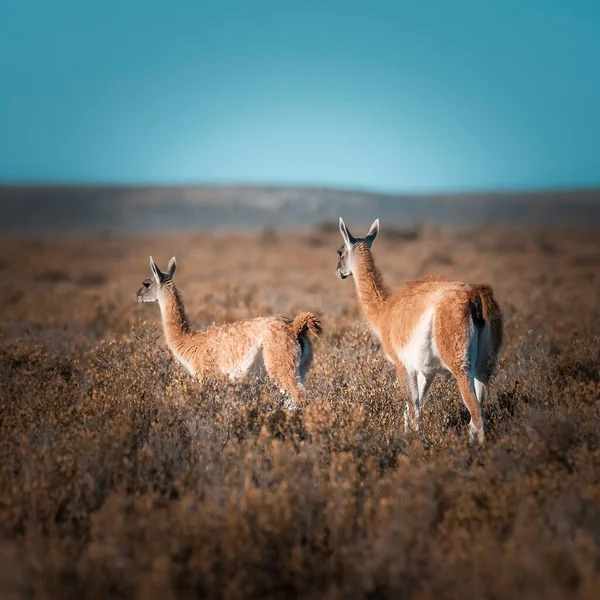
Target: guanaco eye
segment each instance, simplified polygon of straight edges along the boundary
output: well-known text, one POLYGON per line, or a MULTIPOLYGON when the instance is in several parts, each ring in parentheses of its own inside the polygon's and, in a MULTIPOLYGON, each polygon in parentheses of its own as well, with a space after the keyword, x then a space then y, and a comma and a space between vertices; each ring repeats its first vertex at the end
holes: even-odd
POLYGON ((342 257, 343 252, 342 249, 338 249, 337 252, 338 256, 341 257, 342 257))
POLYGON ((143 281, 143 285, 145 288, 149 288, 151 283, 152 282, 148 279, 147 279, 143 281))

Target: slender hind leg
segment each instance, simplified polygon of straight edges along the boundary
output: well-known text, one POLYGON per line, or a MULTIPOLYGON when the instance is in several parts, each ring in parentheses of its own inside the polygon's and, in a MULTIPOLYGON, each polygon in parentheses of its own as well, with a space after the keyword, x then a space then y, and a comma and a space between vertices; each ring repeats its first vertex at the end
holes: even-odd
POLYGON ((488 392, 489 373, 481 373, 476 370, 475 373, 474 380, 473 380, 475 392, 481 413, 482 425, 484 418, 484 404, 486 400, 488 392))
POLYGON ((487 324, 479 332, 478 337, 477 354, 475 362, 475 374, 474 385, 477 398, 482 409, 488 393, 488 383, 495 369, 497 361, 497 351, 493 346, 491 340, 491 327, 487 324))
POLYGON ((474 380, 474 387, 477 399, 483 411, 484 403, 486 399, 488 391, 487 385, 488 381, 488 377, 480 373, 476 373, 474 380))
POLYGON ((432 384, 436 374, 434 373, 428 373, 418 372, 417 378, 418 386, 419 402, 421 410, 422 409, 426 401, 431 384, 432 384))
POLYGON ((460 371, 454 374, 458 384, 459 390, 461 394, 463 402, 469 411, 471 418, 469 426, 470 428, 470 440, 473 441, 477 438, 479 442, 484 442, 484 433, 483 412, 476 393, 474 377, 464 371, 460 371))
POLYGON ((407 395, 404 414, 405 427, 406 431, 413 430, 418 432, 419 426, 419 418, 420 410, 419 393, 418 376, 416 371, 410 371, 405 368, 404 365, 398 362, 396 368, 398 381, 401 387, 404 387, 407 395))
POLYGON ((284 406, 287 410, 293 411, 307 402, 307 396, 299 377, 300 350, 299 345, 295 340, 277 340, 273 343, 265 344, 264 353, 263 352, 265 367, 267 372, 285 395, 284 406))

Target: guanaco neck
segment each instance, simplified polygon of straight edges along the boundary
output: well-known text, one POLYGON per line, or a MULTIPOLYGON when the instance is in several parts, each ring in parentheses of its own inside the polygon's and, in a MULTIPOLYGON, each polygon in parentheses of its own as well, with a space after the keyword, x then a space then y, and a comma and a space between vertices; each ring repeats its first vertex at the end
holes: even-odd
POLYGON ((360 303, 364 313, 370 325, 376 332, 380 333, 381 329, 381 321, 385 305, 389 296, 389 292, 385 286, 382 275, 375 264, 369 247, 360 242, 353 250, 353 274, 360 303))
POLYGON ((179 342, 188 337, 191 331, 189 323, 186 315, 182 296, 178 289, 172 281, 164 285, 158 297, 166 340, 170 347, 178 346, 179 342))

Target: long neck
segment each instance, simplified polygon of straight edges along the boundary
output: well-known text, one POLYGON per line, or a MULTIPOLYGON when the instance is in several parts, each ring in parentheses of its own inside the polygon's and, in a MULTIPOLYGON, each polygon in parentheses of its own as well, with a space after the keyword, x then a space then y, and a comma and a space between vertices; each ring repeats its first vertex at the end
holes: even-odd
POLYGON ((183 300, 181 294, 175 285, 172 281, 164 286, 158 298, 161 311, 165 336, 169 345, 172 346, 190 334, 190 326, 185 311, 183 300))
POLYGON ((364 313, 372 328, 379 332, 381 324, 381 319, 384 307, 389 296, 389 293, 383 282, 383 278, 381 273, 375 264, 369 247, 360 243, 354 248, 353 263, 353 273, 360 303, 364 313))

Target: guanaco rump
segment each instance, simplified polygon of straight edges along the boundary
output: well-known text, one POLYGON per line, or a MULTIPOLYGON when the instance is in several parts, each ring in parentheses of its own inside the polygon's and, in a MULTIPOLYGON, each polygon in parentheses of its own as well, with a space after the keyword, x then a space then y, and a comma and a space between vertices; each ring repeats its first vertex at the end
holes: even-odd
POLYGON ((283 316, 271 316, 212 327, 202 331, 193 331, 188 322, 182 296, 173 279, 176 268, 175 256, 170 260, 167 272, 162 272, 150 256, 151 278, 145 279, 137 294, 137 302, 159 302, 166 341, 173 354, 191 375, 201 380, 210 377, 226 376, 232 381, 251 375, 262 377, 266 371, 285 395, 284 405, 287 410, 294 410, 307 401, 302 381, 311 364, 313 353, 309 332, 317 336, 322 332, 321 322, 317 316, 309 312, 301 313, 292 320, 283 316))
POLYGON ((470 284, 441 277, 431 277, 406 283, 397 293, 391 295, 383 283, 382 275, 374 263, 371 248, 379 230, 379 219, 373 223, 366 237, 354 238, 340 217, 339 227, 344 241, 338 251, 339 259, 336 274, 341 280, 353 275, 360 304, 371 329, 379 339, 385 356, 395 364, 398 379, 408 395, 405 412, 406 428, 418 429, 419 414, 435 376, 442 370, 449 370, 456 380, 464 403, 470 412, 470 439, 484 440, 483 405, 489 380, 495 368, 503 334, 502 314, 489 284, 470 284))

